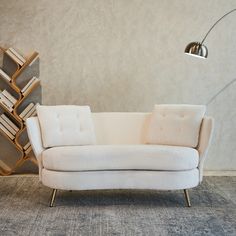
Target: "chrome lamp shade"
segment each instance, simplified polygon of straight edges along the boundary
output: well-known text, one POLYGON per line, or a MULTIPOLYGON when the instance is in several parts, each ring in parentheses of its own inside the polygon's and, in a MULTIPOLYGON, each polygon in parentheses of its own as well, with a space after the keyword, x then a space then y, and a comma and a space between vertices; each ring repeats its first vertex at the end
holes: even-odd
POLYGON ((199 58, 203 58, 206 59, 208 55, 208 51, 207 48, 203 43, 209 34, 212 30, 220 21, 233 12, 235 12, 236 10, 236 8, 235 8, 225 14, 214 23, 211 28, 210 28, 201 42, 193 42, 189 43, 185 49, 185 53, 189 55, 194 56, 199 58))
POLYGON ((192 42, 188 44, 185 49, 185 54, 186 54, 197 57, 201 58, 206 59, 208 55, 208 51, 207 47, 199 42, 192 42))

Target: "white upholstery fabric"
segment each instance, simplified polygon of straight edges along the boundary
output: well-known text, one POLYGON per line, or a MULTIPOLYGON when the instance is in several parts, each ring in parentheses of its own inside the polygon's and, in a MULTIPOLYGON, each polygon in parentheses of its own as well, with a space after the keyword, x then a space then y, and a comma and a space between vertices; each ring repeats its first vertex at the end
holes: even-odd
POLYGON ((150 145, 95 145, 91 146, 75 146, 57 147, 49 149, 43 152, 42 157, 43 163, 43 167, 50 170, 65 171, 80 171, 103 170, 141 169, 142 170, 190 170, 198 167, 199 159, 198 152, 196 149, 185 147, 166 146, 150 145))
POLYGON ((42 144, 41 133, 38 118, 36 117, 31 117, 26 120, 26 124, 28 136, 31 143, 32 148, 36 158, 38 162, 39 172, 39 178, 41 181, 41 174, 42 166, 41 155, 45 148, 43 148, 42 144))
POLYGON ((196 187, 199 183, 199 173, 198 169, 195 169, 187 171, 101 171, 79 172, 66 172, 52 171, 44 169, 43 168, 42 179, 43 184, 51 188, 66 190, 82 190, 105 189, 147 189, 170 190, 184 189, 196 187))
POLYGON ((41 132, 38 118, 36 117, 31 117, 27 119, 26 122, 27 131, 30 142, 31 140, 31 145, 34 153, 37 159, 45 149, 46 148, 43 148, 41 136, 41 132))
POLYGON ((40 105, 36 108, 41 129, 42 139, 43 145, 45 148, 58 146, 77 145, 86 145, 95 144, 95 136, 91 114, 89 106, 40 106, 40 105))
POLYGON ((211 142, 213 134, 214 122, 214 120, 210 117, 204 117, 201 128, 200 135, 199 144, 197 148, 200 157, 199 166, 200 181, 202 181, 203 177, 203 169, 204 161, 205 161, 209 146, 211 142))
POLYGON ((145 113, 123 112, 106 112, 102 113, 92 113, 92 116, 94 124, 97 144, 107 145, 120 144, 145 144, 145 133, 147 128, 148 120, 150 116, 150 113, 145 113))
MULTIPOLYGON (((204 118, 202 124, 199 139, 199 143, 197 149, 200 156, 198 159, 198 167, 194 169, 181 171, 179 170, 162 171, 150 170, 147 171, 141 170, 85 171, 53 171, 43 168, 42 155, 50 153, 54 148, 45 150, 43 146, 41 136, 42 134, 37 117, 27 119, 26 124, 29 138, 39 164, 39 172, 42 173, 42 181, 44 185, 53 188, 69 190, 104 189, 151 189, 170 190, 196 187, 202 179, 203 165, 212 135, 213 123, 212 118, 204 118)), ((128 147, 133 144, 136 148, 137 144, 144 144, 144 136, 147 124, 150 117, 150 113, 93 113, 92 117, 95 127, 98 144, 122 144, 128 147)), ((179 169, 183 164, 176 161, 189 163, 196 154, 187 155, 188 151, 185 153, 184 158, 178 154, 174 154, 174 159, 171 154, 168 158, 168 164, 164 158, 158 158, 154 160, 154 154, 148 151, 148 157, 145 153, 145 164, 143 159, 134 165, 142 164, 142 167, 150 167, 150 162, 147 161, 148 159, 157 164, 173 166, 172 159, 179 169), (187 157, 191 159, 186 161, 187 157)), ((81 164, 81 167, 86 168, 89 163, 94 167, 94 161, 98 156, 97 152, 94 158, 87 152, 95 153, 96 146, 87 146, 82 148, 89 149, 82 154, 84 158, 76 156, 81 164), (87 162, 88 159, 92 159, 92 161, 87 162), (91 147, 95 147, 95 149, 90 149, 91 147)), ((52 168, 57 161, 56 166, 62 169, 69 165, 70 162, 66 154, 63 158, 64 153, 57 152, 53 153, 50 163, 52 168), (58 160, 62 158, 62 162, 58 160)), ((132 155, 123 154, 126 158, 120 157, 123 163, 118 163, 116 155, 112 155, 112 158, 118 166, 126 165, 127 166, 133 164, 134 155, 138 160, 141 155, 136 149, 131 151, 132 155), (139 153, 133 154, 137 151, 139 153)), ((104 161, 108 159, 108 154, 100 164, 103 165, 104 161)), ((164 157, 161 152, 157 155, 164 157)), ((110 166, 114 165, 111 161, 110 166)), ((162 148, 168 148, 166 145, 162 148)), ((184 150, 193 150, 189 148, 184 150)), ((153 145, 145 145, 150 147, 153 145)), ((197 166, 195 162, 193 166, 197 166)))
POLYGON ((199 105, 155 105, 153 112, 151 116, 147 131, 147 136, 146 141, 151 144, 174 145, 190 147, 196 147, 198 144, 199 133, 202 120, 205 113, 206 107, 199 105))

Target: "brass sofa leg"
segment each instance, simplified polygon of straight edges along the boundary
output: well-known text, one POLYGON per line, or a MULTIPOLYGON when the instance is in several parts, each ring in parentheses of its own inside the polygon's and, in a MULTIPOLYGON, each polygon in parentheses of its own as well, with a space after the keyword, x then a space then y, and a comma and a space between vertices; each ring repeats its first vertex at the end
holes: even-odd
POLYGON ((191 204, 188 190, 186 189, 184 189, 184 193, 186 202, 188 207, 191 207, 191 204))
POLYGON ((50 205, 48 206, 53 207, 56 196, 57 192, 57 189, 53 189, 52 192, 51 196, 50 205))

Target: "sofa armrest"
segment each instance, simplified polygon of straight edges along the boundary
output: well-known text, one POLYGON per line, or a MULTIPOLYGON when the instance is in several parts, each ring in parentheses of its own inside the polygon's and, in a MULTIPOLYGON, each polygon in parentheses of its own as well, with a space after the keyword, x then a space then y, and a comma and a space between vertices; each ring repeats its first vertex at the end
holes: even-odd
POLYGON ((200 131, 199 142, 197 149, 199 153, 199 159, 200 157, 199 163, 199 167, 198 165, 200 176, 200 182, 202 181, 203 175, 203 168, 204 162, 206 158, 207 154, 212 138, 213 130, 214 126, 214 122, 213 118, 209 117, 204 117, 202 122, 200 131))
POLYGON ((28 136, 34 153, 38 162, 39 172, 39 178, 41 181, 41 172, 42 168, 41 155, 45 148, 43 148, 41 136, 41 132, 39 122, 37 117, 31 117, 26 120, 26 124, 28 136))

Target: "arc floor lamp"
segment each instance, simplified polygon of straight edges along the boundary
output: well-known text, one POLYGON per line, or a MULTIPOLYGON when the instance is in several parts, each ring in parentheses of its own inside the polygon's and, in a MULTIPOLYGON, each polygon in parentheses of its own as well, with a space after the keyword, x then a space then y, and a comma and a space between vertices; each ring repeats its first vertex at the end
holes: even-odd
MULTIPOLYGON (((208 55, 208 51, 207 47, 203 44, 205 40, 214 27, 223 19, 230 14, 236 11, 236 9, 232 9, 232 10, 223 15, 222 17, 217 20, 207 32, 201 42, 192 42, 187 45, 185 49, 185 54, 204 59, 206 59, 208 55)), ((228 87, 236 81, 236 78, 235 78, 227 84, 218 92, 208 101, 206 105, 210 104, 214 99, 228 87)))

